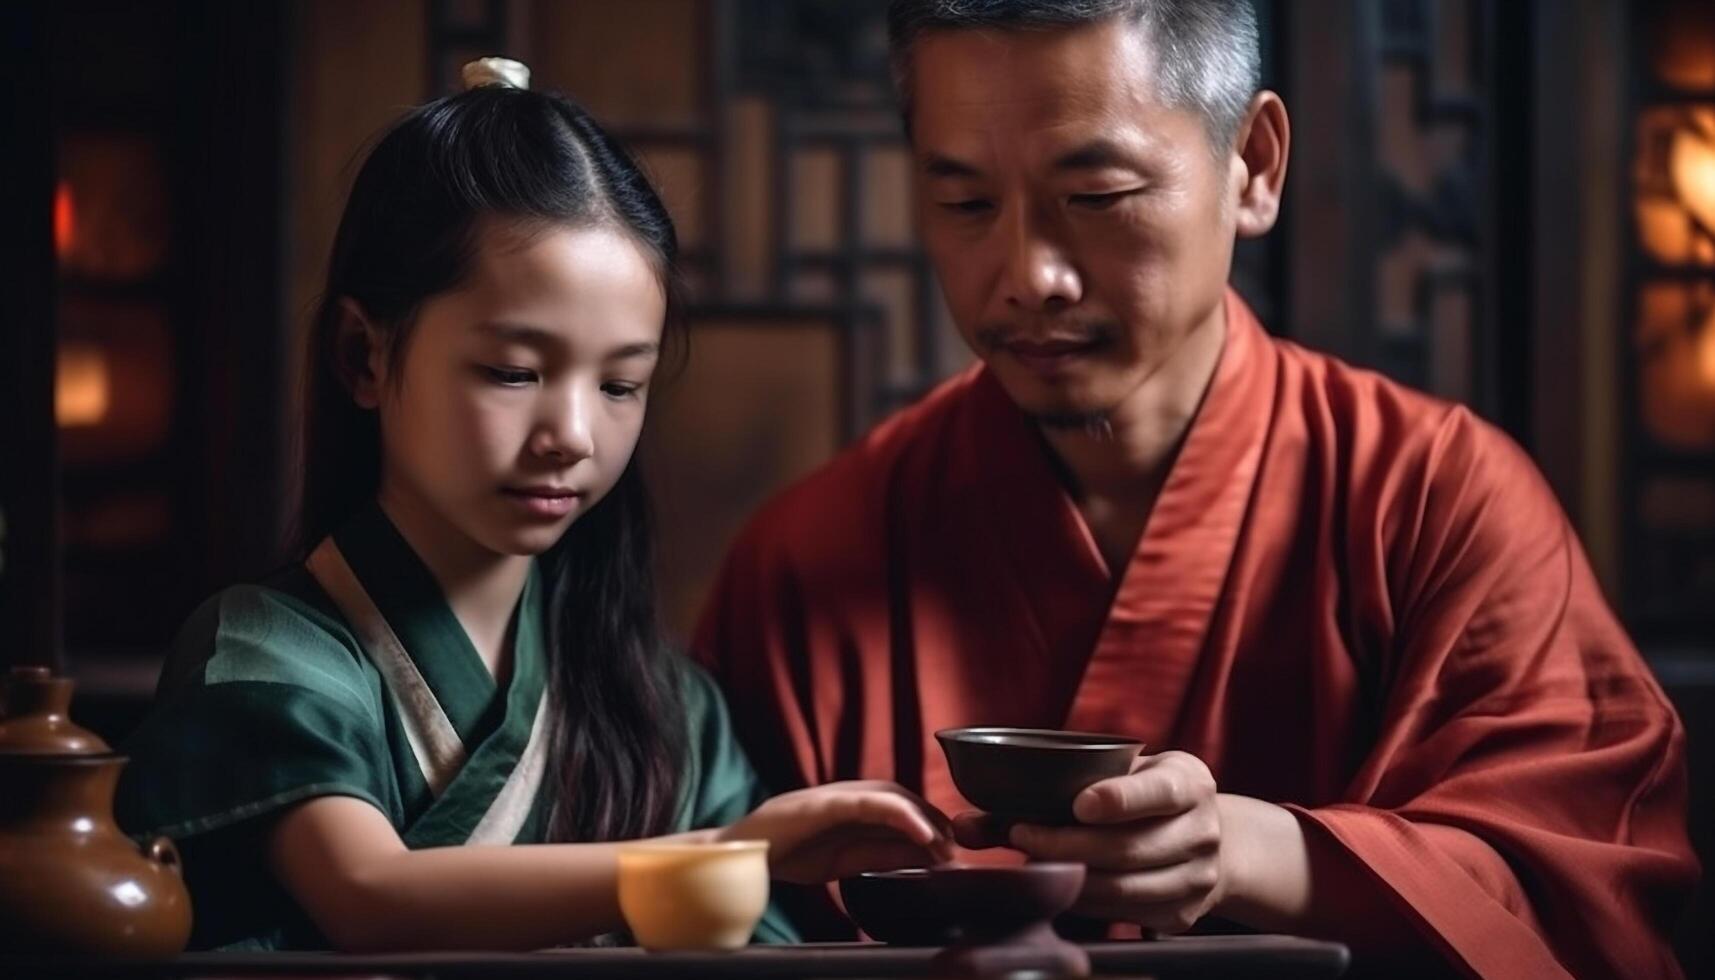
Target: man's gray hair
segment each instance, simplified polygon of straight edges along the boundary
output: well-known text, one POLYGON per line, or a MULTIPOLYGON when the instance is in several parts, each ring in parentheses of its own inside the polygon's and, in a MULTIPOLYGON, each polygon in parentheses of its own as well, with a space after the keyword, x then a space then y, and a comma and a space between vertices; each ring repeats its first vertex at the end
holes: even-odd
POLYGON ((1251 100, 1261 86, 1261 59, 1257 21, 1250 0, 891 0, 888 16, 890 58, 896 87, 909 128, 912 96, 911 55, 914 43, 925 32, 970 29, 1022 30, 1077 26, 1122 17, 1143 30, 1157 61, 1158 95, 1169 105, 1199 112, 1214 148, 1221 153, 1231 147, 1251 100))

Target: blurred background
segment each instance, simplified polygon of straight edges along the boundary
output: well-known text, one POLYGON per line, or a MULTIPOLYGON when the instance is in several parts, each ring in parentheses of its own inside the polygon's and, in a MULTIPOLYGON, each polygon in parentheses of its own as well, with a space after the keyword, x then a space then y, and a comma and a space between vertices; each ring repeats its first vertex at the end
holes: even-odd
MULTIPOLYGON (((663 190, 687 248, 694 352, 689 373, 655 405, 649 454, 664 527, 662 592, 671 627, 683 635, 735 527, 774 489, 968 361, 911 232, 907 155, 887 85, 881 0, 377 0, 73 2, 5 5, 4 219, 6 284, 0 358, 0 655, 11 662, 53 662, 79 678, 84 722, 120 739, 148 702, 165 644, 193 605, 225 583, 263 574, 283 561, 293 475, 291 431, 300 335, 317 295, 345 190, 366 143, 405 109, 453 89, 463 61, 496 53, 527 61, 539 86, 580 100, 639 154, 663 190)), ((1271 330, 1474 407, 1534 455, 1576 526, 1607 592, 1691 729, 1696 833, 1711 852, 1715 695, 1715 3, 1645 0, 1259 0, 1267 84, 1284 95, 1295 127, 1288 196, 1280 228, 1241 249, 1234 280, 1271 330)), ((1705 910, 1690 946, 1715 926, 1705 910)))

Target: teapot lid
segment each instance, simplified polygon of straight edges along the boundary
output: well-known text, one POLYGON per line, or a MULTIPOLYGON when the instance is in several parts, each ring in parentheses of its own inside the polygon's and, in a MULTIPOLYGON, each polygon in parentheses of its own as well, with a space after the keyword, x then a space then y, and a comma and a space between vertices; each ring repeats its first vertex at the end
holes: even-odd
POLYGON ((68 678, 54 677, 47 666, 14 666, 0 684, 0 755, 61 756, 81 756, 110 754, 112 750, 99 736, 73 723, 68 716, 74 682, 68 678))

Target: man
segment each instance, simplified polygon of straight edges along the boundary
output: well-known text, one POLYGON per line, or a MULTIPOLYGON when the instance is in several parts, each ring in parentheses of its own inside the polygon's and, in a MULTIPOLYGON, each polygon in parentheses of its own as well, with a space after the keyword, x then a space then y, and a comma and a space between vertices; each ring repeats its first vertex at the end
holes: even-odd
POLYGON ((862 777, 898 779, 949 812, 965 810, 932 735, 939 728, 984 724, 1117 732, 1150 743, 1131 775, 1093 786, 1076 803, 1080 827, 993 827, 971 813, 958 818, 961 842, 1089 864, 1079 912, 1160 932, 1183 931, 1208 914, 1261 930, 1334 937, 1353 944, 1361 965, 1406 964, 1487 976, 1655 976, 1679 972, 1662 933, 1698 873, 1685 836, 1682 728, 1610 611, 1551 492, 1515 445, 1467 412, 1268 336, 1226 285, 1234 237, 1265 234, 1278 212, 1289 146, 1288 114, 1276 94, 1259 90, 1255 18, 1243 0, 895 0, 889 28, 914 157, 919 227, 959 329, 981 360, 769 505, 735 544, 696 643, 727 689, 740 730, 765 776, 782 784, 862 777))

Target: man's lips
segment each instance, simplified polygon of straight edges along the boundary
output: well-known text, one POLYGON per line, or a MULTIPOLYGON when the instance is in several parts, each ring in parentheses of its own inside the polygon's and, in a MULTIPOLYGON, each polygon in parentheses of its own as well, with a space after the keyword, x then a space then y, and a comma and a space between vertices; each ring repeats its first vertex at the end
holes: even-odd
POLYGON ((1101 346, 1101 340, 1086 338, 1050 338, 1038 340, 1027 340, 1019 339, 1006 342, 1002 348, 1025 357, 1042 358, 1049 358, 1087 352, 1101 346))
POLYGON ((1079 358, 1096 352, 1106 345, 1104 338, 1056 338, 1011 339, 998 345, 1000 350, 1023 366, 1039 373, 1051 374, 1060 372, 1079 358))

